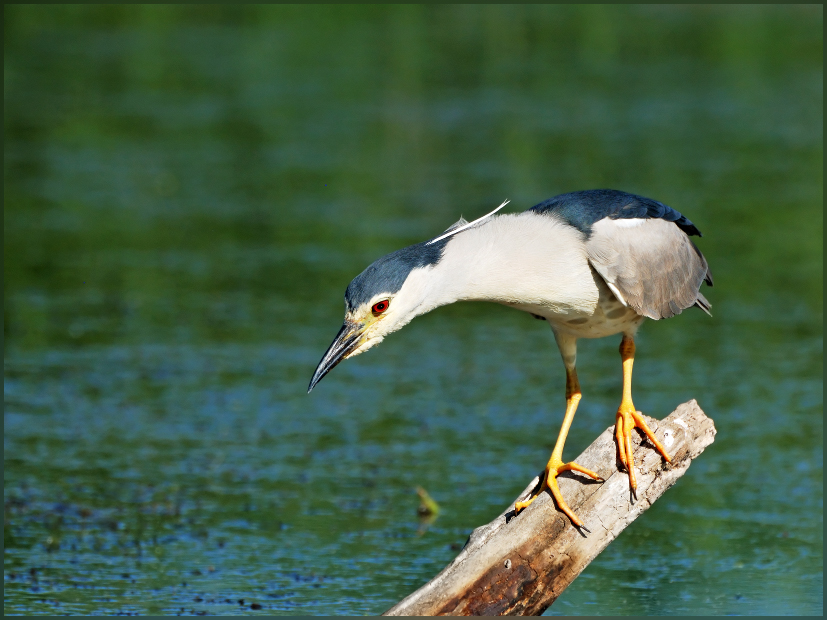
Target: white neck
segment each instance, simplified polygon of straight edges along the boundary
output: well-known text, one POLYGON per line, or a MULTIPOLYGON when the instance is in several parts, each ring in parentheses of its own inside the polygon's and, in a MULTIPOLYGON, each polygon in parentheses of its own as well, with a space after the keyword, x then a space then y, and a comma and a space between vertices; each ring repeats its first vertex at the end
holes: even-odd
POLYGON ((427 296, 422 311, 459 301, 487 301, 505 304, 546 316, 593 308, 597 302, 598 294, 587 259, 582 235, 575 229, 545 215, 526 212, 494 217, 477 227, 464 231, 451 239, 445 247, 442 260, 430 271, 427 296))

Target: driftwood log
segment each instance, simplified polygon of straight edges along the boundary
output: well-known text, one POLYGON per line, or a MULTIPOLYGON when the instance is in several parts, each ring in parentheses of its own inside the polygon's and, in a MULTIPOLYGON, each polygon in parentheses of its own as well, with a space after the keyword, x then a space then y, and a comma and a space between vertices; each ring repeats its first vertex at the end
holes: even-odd
POLYGON ((540 481, 537 476, 505 511, 492 522, 474 530, 459 555, 432 580, 388 610, 384 615, 540 615, 600 552, 686 472, 692 460, 713 442, 716 431, 713 423, 693 400, 679 406, 672 414, 660 421, 646 417, 647 423, 672 456, 672 464, 666 463, 647 440, 641 441, 642 434, 633 432, 633 446, 638 486, 636 499, 631 495, 627 472, 619 470, 612 426, 600 435, 575 461, 599 474, 606 482, 600 483, 569 471, 557 478, 562 494, 586 526, 583 530, 574 527, 556 507, 548 492, 544 492, 517 517, 514 513, 514 503, 528 496, 540 481))

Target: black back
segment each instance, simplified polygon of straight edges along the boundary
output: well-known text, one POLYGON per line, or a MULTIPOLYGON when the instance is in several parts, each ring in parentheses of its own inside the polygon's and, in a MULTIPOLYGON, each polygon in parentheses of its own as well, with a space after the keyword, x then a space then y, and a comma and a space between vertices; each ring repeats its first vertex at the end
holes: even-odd
POLYGON ((606 189, 573 192, 556 196, 528 209, 537 213, 552 214, 589 236, 593 224, 607 217, 611 219, 663 219, 674 223, 688 235, 702 236, 694 224, 679 212, 664 204, 655 200, 616 190, 606 189))

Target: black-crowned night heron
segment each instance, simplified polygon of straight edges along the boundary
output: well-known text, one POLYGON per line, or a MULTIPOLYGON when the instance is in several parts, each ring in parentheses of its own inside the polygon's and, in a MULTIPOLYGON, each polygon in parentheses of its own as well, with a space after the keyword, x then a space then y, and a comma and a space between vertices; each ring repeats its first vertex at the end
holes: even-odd
POLYGON ((600 481, 600 476, 572 462, 562 462, 564 444, 582 394, 575 369, 577 338, 599 338, 622 333, 620 348, 623 372, 622 399, 616 415, 616 437, 619 460, 627 470, 633 493, 636 487, 630 431, 637 426, 668 462, 670 458, 633 404, 630 388, 635 347, 634 335, 645 318, 669 318, 694 305, 709 313, 710 304, 699 291, 702 282, 713 284, 707 261, 688 236, 702 234, 684 215, 658 201, 614 190, 590 190, 559 195, 522 213, 494 216, 497 210, 469 224, 461 219, 439 237, 401 249, 377 260, 350 282, 345 294, 346 313, 343 326, 321 360, 309 384, 308 393, 338 362, 366 351, 416 317, 438 307, 460 301, 487 301, 503 304, 531 314, 550 323, 566 369, 566 410, 562 427, 546 468, 544 482, 528 500, 515 505, 519 513, 545 488, 549 488, 560 510, 577 526, 583 525, 564 502, 555 479, 560 472, 574 470, 600 481))

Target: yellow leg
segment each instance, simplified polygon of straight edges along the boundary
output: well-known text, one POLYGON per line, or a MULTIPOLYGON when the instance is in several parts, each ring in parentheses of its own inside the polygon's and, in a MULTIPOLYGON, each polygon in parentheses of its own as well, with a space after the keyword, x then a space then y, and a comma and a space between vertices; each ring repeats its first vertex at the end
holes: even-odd
POLYGON ((563 423, 556 443, 545 470, 543 482, 527 500, 516 503, 515 510, 517 514, 531 504, 534 500, 545 488, 549 489, 558 507, 571 521, 577 527, 584 525, 571 510, 563 499, 556 478, 558 474, 570 470, 579 472, 589 476, 595 480, 602 481, 602 478, 595 473, 573 462, 563 463, 562 459, 563 447, 579 402, 581 398, 581 392, 575 369, 567 364, 567 380, 566 397, 567 407, 563 423))
POLYGON ((633 337, 624 334, 620 347, 623 366, 623 394, 621 403, 617 412, 616 421, 615 437, 617 442, 619 459, 628 472, 632 491, 636 491, 636 481, 634 469, 634 462, 631 444, 631 432, 634 427, 640 428, 667 462, 671 462, 669 455, 650 429, 641 415, 634 407, 631 396, 632 369, 634 360, 635 346, 633 337))

